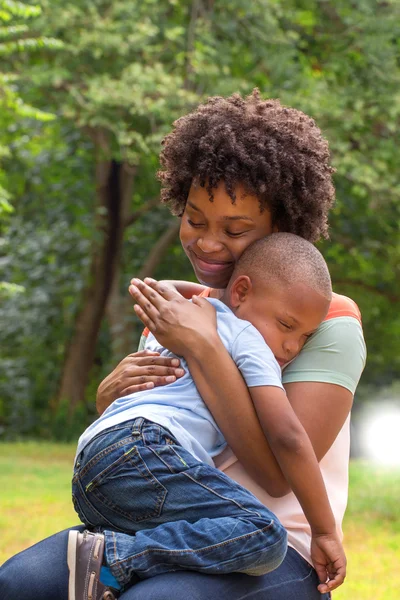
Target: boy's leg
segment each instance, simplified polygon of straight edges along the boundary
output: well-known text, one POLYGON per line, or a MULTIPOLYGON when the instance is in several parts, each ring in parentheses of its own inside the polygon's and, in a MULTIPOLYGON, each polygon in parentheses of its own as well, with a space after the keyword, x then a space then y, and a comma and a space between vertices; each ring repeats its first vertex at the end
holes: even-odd
POLYGON ((118 446, 121 455, 110 463, 111 452, 101 451, 101 461, 92 459, 75 475, 76 506, 84 507, 86 522, 104 530, 106 562, 121 585, 127 585, 133 575, 145 578, 175 570, 195 570, 210 574, 240 572, 256 575, 270 571, 282 563, 286 550, 286 532, 274 515, 249 492, 216 469, 200 462, 173 440, 168 432, 159 426, 140 419, 135 421, 131 431, 135 444, 118 446), (102 464, 103 456, 108 465, 102 464), (97 520, 102 513, 102 521, 97 520))

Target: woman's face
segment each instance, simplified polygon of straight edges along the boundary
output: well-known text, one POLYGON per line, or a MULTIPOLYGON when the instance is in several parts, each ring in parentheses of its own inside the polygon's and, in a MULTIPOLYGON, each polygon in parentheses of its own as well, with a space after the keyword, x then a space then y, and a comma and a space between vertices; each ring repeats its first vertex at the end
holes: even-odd
POLYGON ((190 190, 186 206, 182 218, 180 233, 181 242, 185 252, 191 262, 197 278, 202 284, 215 288, 226 288, 236 262, 246 247, 252 242, 273 232, 271 214, 266 208, 261 214, 258 197, 246 194, 243 187, 238 185, 236 189, 236 201, 234 205, 225 188, 223 181, 214 191, 214 202, 209 201, 209 193, 202 186, 193 184, 190 190))

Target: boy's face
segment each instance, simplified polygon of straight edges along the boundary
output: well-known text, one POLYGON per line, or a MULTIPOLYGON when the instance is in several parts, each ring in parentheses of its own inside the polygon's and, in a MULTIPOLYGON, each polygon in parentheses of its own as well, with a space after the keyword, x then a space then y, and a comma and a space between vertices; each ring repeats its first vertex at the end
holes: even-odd
POLYGON ((237 317, 247 320, 259 331, 270 348, 281 367, 291 361, 300 351, 309 337, 314 333, 327 314, 330 302, 320 294, 303 283, 295 283, 288 286, 279 285, 275 282, 253 286, 249 290, 242 298, 241 302, 235 301, 235 286, 236 280, 230 290, 230 300, 228 304, 234 311, 237 317))

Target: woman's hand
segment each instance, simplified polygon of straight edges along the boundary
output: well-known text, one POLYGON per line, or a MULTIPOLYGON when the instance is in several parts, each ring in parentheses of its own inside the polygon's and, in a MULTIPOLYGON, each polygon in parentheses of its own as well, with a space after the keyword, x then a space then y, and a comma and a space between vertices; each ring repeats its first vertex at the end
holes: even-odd
POLYGON ((133 278, 129 291, 136 303, 134 309, 137 315, 148 329, 155 335, 159 343, 176 354, 183 356, 188 353, 194 353, 203 339, 208 345, 217 334, 215 309, 207 300, 193 296, 193 302, 190 302, 181 296, 177 291, 166 285, 146 277, 145 282, 133 278))
POLYGON ((161 357, 158 352, 151 352, 147 350, 143 350, 129 355, 123 359, 111 373, 100 384, 97 392, 96 403, 96 407, 99 414, 102 414, 107 407, 116 399, 125 395, 136 392, 171 383, 184 374, 184 370, 180 367, 180 361, 176 358, 161 357))

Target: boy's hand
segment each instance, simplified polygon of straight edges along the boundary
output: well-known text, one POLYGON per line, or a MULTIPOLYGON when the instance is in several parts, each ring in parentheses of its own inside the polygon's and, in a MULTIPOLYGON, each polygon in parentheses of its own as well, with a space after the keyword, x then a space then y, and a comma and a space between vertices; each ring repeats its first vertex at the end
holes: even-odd
POLYGON ((320 593, 327 593, 339 587, 344 581, 346 574, 346 558, 341 541, 336 533, 330 534, 315 534, 312 536, 311 549, 311 557, 318 576, 321 583, 318 587, 320 593))
POLYGON ((218 336, 216 324, 217 320, 215 308, 204 299, 193 297, 193 302, 190 302, 168 285, 162 284, 148 277, 144 281, 134 278, 131 282, 129 292, 135 301, 134 310, 143 323, 156 337, 159 343, 176 354, 182 356, 195 353, 199 342, 206 340, 208 346, 212 341, 214 336, 218 336))

